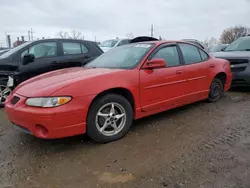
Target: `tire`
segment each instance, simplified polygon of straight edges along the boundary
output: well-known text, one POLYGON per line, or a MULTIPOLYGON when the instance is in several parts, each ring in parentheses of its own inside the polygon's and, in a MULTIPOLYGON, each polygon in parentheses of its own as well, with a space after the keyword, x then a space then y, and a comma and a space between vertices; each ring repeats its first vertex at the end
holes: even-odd
POLYGON ((224 85, 221 79, 217 78, 215 78, 212 82, 211 87, 210 85, 210 89, 208 101, 210 102, 214 102, 218 101, 221 97, 224 91, 224 85))
POLYGON ((107 143, 115 141, 125 136, 129 130, 132 124, 133 120, 133 109, 131 105, 127 99, 122 96, 115 94, 108 94, 104 96, 97 99, 91 106, 88 113, 87 120, 87 133, 90 138, 99 143, 107 143), (114 111, 110 110, 114 108, 114 111), (111 112, 115 112, 115 115, 111 112))
POLYGON ((12 89, 8 87, 7 86, 7 81, 0 81, 0 108, 3 108, 4 107, 4 103, 6 99, 7 95, 8 97, 12 91, 12 89))

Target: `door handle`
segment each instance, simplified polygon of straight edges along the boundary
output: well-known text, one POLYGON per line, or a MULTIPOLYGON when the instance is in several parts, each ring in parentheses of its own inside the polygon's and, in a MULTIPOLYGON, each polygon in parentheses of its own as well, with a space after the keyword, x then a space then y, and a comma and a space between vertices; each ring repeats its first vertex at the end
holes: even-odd
POLYGON ((58 64, 58 61, 52 61, 52 64, 58 64))
POLYGON ((91 58, 91 56, 87 55, 82 58, 85 60, 87 60, 91 58))
POLYGON ((215 64, 209 64, 211 65, 208 67, 213 68, 215 67, 215 64))
POLYGON ((177 72, 176 70, 176 74, 182 74, 184 72, 182 70, 178 70, 177 72))

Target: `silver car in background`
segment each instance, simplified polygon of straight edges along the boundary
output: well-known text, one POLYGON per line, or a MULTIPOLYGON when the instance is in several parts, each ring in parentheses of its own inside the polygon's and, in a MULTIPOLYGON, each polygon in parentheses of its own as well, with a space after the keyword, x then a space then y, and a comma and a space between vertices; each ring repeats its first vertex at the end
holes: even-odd
POLYGON ((111 49, 113 48, 127 44, 131 43, 130 42, 130 39, 112 39, 104 41, 99 45, 101 49, 105 52, 106 52, 111 49))

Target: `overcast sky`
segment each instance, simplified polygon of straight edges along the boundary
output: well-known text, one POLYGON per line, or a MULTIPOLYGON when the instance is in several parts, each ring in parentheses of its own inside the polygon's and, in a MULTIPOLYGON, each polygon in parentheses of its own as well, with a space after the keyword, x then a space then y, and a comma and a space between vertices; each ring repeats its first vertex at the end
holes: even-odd
POLYGON ((141 35, 150 35, 150 25, 154 23, 155 35, 157 37, 161 36, 166 39, 171 39, 194 38, 202 40, 208 37, 219 37, 224 28, 240 24, 246 26, 250 27, 250 0, 161 0, 0 0, 0 43, 6 43, 5 33, 11 34, 13 43, 16 37, 23 35, 27 38, 27 31, 32 27, 34 31, 34 38, 49 37, 56 37, 59 31, 65 31, 78 30, 84 33, 86 39, 93 40, 96 36, 98 41, 117 37, 125 37, 127 33, 133 33, 134 36, 141 35))

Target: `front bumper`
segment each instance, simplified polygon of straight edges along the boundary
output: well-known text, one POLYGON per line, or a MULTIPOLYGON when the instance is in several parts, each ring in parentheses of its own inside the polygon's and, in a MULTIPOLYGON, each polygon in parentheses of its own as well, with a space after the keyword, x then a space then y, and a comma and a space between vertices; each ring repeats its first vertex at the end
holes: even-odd
POLYGON ((234 68, 232 68, 233 75, 232 86, 232 87, 237 86, 250 86, 250 64, 242 71, 234 71, 234 68))
POLYGON ((5 109, 7 113, 9 119, 12 123, 20 128, 26 132, 35 136, 39 138, 46 139, 53 139, 67 137, 86 133, 86 122, 88 107, 92 100, 93 96, 81 97, 77 98, 73 98, 71 102, 61 106, 53 108, 42 108, 30 107, 25 104, 27 98, 23 96, 16 94, 12 94, 7 100, 5 104, 5 109), (14 96, 18 97, 19 101, 13 105, 12 100, 14 96))

